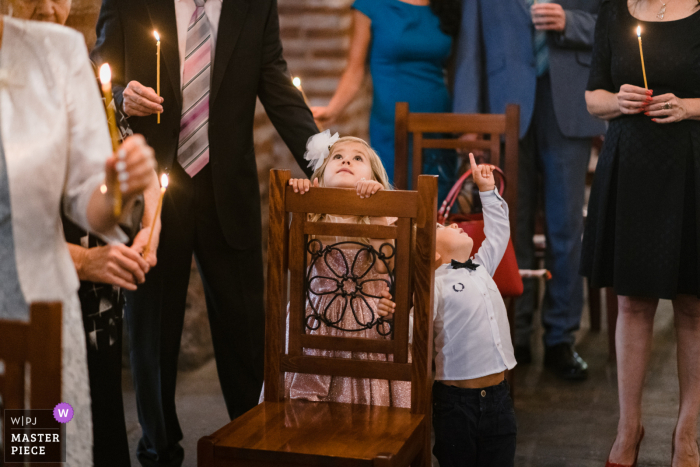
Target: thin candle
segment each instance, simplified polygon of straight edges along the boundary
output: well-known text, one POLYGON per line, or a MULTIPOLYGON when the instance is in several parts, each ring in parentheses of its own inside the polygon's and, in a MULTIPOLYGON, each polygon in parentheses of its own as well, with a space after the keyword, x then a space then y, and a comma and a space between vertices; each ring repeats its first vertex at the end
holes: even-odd
POLYGON ((146 258, 150 250, 150 247, 155 225, 158 218, 159 218, 162 208, 162 204, 165 192, 167 188, 169 180, 167 174, 163 174, 161 177, 161 188, 160 195, 155 214, 153 220, 151 224, 151 228, 148 240, 143 253, 143 257, 146 258))
MULTIPOLYGON (((160 65, 161 59, 160 60, 161 51, 161 47, 160 38, 158 32, 154 30, 154 35, 157 41, 156 45, 157 51, 157 79, 156 84, 157 90, 157 94, 160 98, 160 69, 161 69, 160 65)), ((161 114, 159 111, 157 114, 157 123, 160 124, 160 118, 161 114)))
POLYGON ((644 80, 645 89, 649 90, 648 89, 647 78, 645 70, 645 66, 643 52, 641 33, 641 26, 637 26, 637 34, 638 38, 640 55, 642 68, 644 80))
MULTIPOLYGON (((108 64, 104 63, 100 69, 100 79, 104 98, 110 135, 111 136, 113 152, 117 152, 119 145, 119 133, 116 124, 116 119, 113 107, 109 106, 112 100, 111 79, 111 70, 108 64)), ((114 216, 118 218, 121 216, 122 198, 119 180, 115 178, 114 189, 114 216)))

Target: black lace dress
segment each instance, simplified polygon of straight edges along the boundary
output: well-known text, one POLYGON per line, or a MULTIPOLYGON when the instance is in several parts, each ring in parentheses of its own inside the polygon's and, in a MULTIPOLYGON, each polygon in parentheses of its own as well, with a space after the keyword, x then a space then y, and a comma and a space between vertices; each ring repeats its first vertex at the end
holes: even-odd
MULTIPOLYGON (((598 164, 591 194, 583 244, 581 271, 597 287, 613 287, 618 295, 674 299, 678 293, 700 296, 700 213, 700 121, 689 120, 668 124, 657 124, 642 113, 631 116, 624 115, 610 121, 604 146, 598 164)), ((634 18, 627 9, 627 0, 604 0, 599 14, 588 89, 617 92, 623 83, 644 87, 636 28, 642 26, 645 64, 649 86, 656 96, 670 92, 681 98, 700 98, 700 8, 688 17, 677 21, 645 22, 634 18)))

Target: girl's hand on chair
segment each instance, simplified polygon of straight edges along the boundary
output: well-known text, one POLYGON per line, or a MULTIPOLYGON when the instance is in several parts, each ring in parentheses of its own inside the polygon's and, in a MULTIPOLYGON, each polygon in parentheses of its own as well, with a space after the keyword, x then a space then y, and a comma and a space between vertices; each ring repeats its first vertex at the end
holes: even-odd
POLYGON ((383 185, 377 181, 371 180, 365 180, 364 178, 356 183, 356 187, 357 193, 360 198, 368 198, 377 192, 383 189, 383 185))
POLYGON ((312 186, 310 180, 306 179, 290 179, 289 185, 293 187, 295 193, 303 194, 309 191, 311 187, 319 187, 318 178, 315 178, 312 186))
POLYGON ((494 167, 492 165, 482 164, 477 166, 473 153, 469 154, 471 168, 474 181, 478 187, 480 192, 486 192, 494 190, 495 186, 495 180, 493 174, 494 167))
POLYGON ((382 297, 378 303, 377 310, 377 314, 382 317, 386 317, 387 316, 394 313, 396 305, 391 299, 392 297, 390 293, 388 287, 381 293, 382 297))

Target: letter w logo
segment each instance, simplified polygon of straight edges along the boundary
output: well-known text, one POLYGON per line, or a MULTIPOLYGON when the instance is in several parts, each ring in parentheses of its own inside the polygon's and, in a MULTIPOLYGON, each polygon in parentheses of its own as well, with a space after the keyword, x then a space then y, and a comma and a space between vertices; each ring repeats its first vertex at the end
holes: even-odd
POLYGON ((69 413, 68 409, 58 409, 59 416, 62 417, 67 417, 69 413))

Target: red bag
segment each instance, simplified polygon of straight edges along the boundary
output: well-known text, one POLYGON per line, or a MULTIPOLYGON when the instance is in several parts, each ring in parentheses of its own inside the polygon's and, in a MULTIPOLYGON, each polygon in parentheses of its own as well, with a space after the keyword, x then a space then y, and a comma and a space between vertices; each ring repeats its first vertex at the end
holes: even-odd
MULTIPOLYGON (((508 245, 501 261, 493 277, 494 281, 503 297, 517 297, 523 294, 523 283, 519 271, 511 238, 508 245)), ((476 253, 485 239, 483 214, 451 214, 447 219, 448 224, 457 223, 474 241, 472 253, 476 253)), ((469 169, 457 182, 449 193, 438 213, 438 222, 445 223, 446 214, 450 212, 461 190, 463 183, 472 175, 469 169)), ((500 182, 496 182, 501 196, 505 189, 505 177, 502 171, 496 167, 493 174, 500 174, 500 182)))

